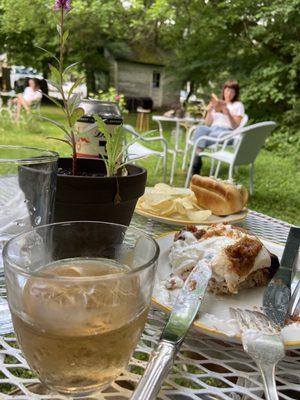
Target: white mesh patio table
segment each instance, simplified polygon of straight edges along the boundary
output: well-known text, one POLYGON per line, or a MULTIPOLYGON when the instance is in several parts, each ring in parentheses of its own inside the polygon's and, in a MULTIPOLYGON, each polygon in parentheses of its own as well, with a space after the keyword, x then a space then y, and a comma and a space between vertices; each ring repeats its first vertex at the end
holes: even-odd
MULTIPOLYGON (((253 361, 243 352, 241 345, 225 342, 205 336, 190 330, 178 356, 173 369, 165 381, 158 398, 162 400, 197 400, 202 399, 247 400, 251 399, 256 400, 264 398, 259 372, 253 361)), ((11 334, 0 338, 0 399, 18 400, 61 399, 67 398, 41 389, 38 380, 30 370, 17 345, 15 336, 11 334)), ((128 371, 121 376, 105 391, 89 397, 90 399, 107 400, 120 400, 129 399, 135 386, 147 364, 149 355, 158 342, 166 317, 164 313, 152 308, 142 337, 130 362, 128 371)), ((286 357, 277 365, 277 383, 280 399, 300 399, 300 349, 288 350, 286 357)), ((244 222, 238 223, 261 237, 284 244, 289 230, 289 224, 255 212, 251 211, 244 222)), ((169 225, 165 225, 139 216, 134 216, 132 225, 144 230, 155 237, 177 228, 169 225)), ((4 279, 0 276, 0 295, 5 295, 4 279)))

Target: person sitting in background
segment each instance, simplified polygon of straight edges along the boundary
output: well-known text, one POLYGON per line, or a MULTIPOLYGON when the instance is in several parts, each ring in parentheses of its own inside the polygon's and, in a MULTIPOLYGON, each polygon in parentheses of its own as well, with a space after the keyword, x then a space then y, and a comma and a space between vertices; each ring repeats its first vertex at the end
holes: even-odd
MULTIPOLYGON (((244 105, 239 99, 239 85, 237 81, 233 80, 229 80, 223 85, 222 96, 222 100, 219 100, 216 95, 212 94, 211 100, 208 106, 207 112, 205 120, 205 125, 200 125, 196 130, 193 138, 194 142, 203 136, 208 136, 213 138, 217 138, 222 134, 226 132, 238 128, 245 114, 244 105)), ((193 161, 193 174, 199 174, 202 164, 201 156, 196 155, 193 161)), ((198 144, 198 149, 197 153, 201 153, 203 148, 210 146, 213 142, 203 139, 198 144)))
POLYGON ((30 105, 34 102, 41 101, 43 95, 40 86, 39 79, 35 78, 30 78, 28 82, 28 86, 27 86, 22 94, 18 94, 17 98, 16 98, 12 101, 17 105, 16 114, 16 120, 18 121, 20 117, 20 114, 23 107, 28 114, 30 111, 30 105))

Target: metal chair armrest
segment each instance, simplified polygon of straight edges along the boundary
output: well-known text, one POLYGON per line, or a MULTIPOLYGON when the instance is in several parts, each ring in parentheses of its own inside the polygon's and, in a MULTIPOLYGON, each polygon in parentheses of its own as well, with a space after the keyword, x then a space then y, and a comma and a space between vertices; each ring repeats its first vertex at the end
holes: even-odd
POLYGON ((140 137, 141 140, 145 142, 156 142, 160 141, 165 143, 166 144, 167 144, 167 140, 166 139, 159 136, 158 137, 148 138, 146 138, 140 137))
POLYGON ((160 142, 162 143, 163 151, 166 152, 168 151, 168 143, 166 139, 159 136, 160 137, 147 138, 140 136, 138 137, 141 142, 145 142, 149 143, 154 142, 160 142))
POLYGON ((222 133, 217 137, 220 139, 226 137, 228 135, 232 135, 232 134, 236 135, 237 134, 236 130, 230 130, 226 131, 222 133))
POLYGON ((222 143, 231 139, 236 136, 236 133, 232 133, 229 135, 227 135, 221 138, 216 138, 208 136, 202 136, 197 139, 194 143, 194 145, 198 146, 198 143, 202 140, 208 140, 212 142, 221 144, 222 143))

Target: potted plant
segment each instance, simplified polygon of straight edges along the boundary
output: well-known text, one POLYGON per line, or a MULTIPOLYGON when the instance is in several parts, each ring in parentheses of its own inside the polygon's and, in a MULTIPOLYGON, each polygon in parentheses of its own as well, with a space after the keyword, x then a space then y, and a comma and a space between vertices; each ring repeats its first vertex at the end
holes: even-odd
MULTIPOLYGON (((121 126, 117 126, 113 129, 107 126, 103 120, 97 115, 93 116, 106 143, 106 154, 96 158, 78 158, 76 147, 78 140, 76 129, 77 120, 84 117, 85 111, 80 107, 81 101, 80 95, 74 92, 84 79, 80 77, 73 85, 68 94, 64 93, 63 87, 65 77, 78 63, 73 64, 64 68, 64 49, 69 33, 64 27, 65 19, 71 8, 71 0, 56 0, 54 9, 60 13, 57 29, 60 41, 60 48, 59 57, 54 56, 46 50, 42 48, 54 58, 56 65, 50 65, 52 79, 51 83, 60 92, 62 99, 62 104, 54 99, 50 98, 63 111, 66 118, 66 123, 62 123, 43 117, 42 118, 54 124, 64 132, 64 137, 60 139, 54 138, 62 141, 70 146, 72 150, 72 157, 59 159, 56 196, 54 212, 54 221, 83 220, 91 220, 112 222, 129 225, 138 198, 144 194, 147 176, 147 171, 143 168, 126 163, 126 155, 128 146, 125 142, 125 134, 121 126)), ((79 137, 83 137, 82 131, 79 137)))

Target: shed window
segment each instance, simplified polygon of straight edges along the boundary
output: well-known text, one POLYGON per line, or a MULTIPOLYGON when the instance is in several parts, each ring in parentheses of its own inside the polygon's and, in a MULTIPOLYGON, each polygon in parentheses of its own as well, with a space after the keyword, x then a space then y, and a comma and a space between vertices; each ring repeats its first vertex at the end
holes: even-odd
POLYGON ((160 86, 160 80, 161 76, 160 72, 153 71, 155 72, 153 72, 153 76, 152 87, 155 88, 159 88, 160 86))

